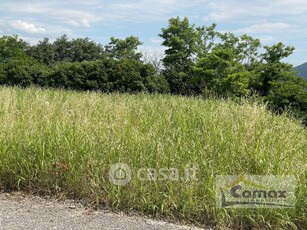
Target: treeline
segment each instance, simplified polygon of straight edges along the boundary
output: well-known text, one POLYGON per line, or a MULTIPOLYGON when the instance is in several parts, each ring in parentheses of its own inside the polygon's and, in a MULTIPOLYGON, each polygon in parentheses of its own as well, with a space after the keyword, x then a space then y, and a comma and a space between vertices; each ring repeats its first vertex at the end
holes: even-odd
POLYGON ((141 43, 137 37, 131 36, 124 39, 111 38, 109 43, 105 45, 99 44, 87 38, 80 38, 69 40, 66 35, 62 36, 51 42, 46 38, 32 46, 15 36, 4 36, 0 38, 0 84, 25 86, 34 85, 82 90, 94 90, 104 92, 149 92, 168 93, 184 95, 196 95, 224 97, 246 97, 254 94, 264 99, 272 109, 280 112, 289 107, 300 117, 306 117, 307 111, 307 81, 302 78, 297 77, 292 65, 282 61, 294 52, 294 48, 280 43, 270 46, 262 46, 259 40, 246 35, 237 36, 232 33, 221 33, 217 31, 215 24, 205 27, 192 25, 187 18, 182 19, 178 17, 169 19, 169 25, 162 29, 160 36, 163 40, 162 45, 166 47, 165 53, 162 59, 162 68, 158 69, 153 60, 142 61, 142 54, 136 50, 141 43))
POLYGON ((103 92, 138 92, 143 91, 165 93, 169 92, 169 85, 163 76, 157 74, 153 66, 149 64, 142 63, 141 59, 141 54, 136 51, 139 44, 138 38, 132 36, 125 39, 119 39, 111 38, 111 42, 105 47, 90 40, 88 38, 82 39, 81 38, 70 40, 65 35, 50 43, 47 38, 35 45, 31 46, 15 36, 5 36, 0 39, 0 84, 15 85, 26 87, 32 85, 36 85, 44 87, 53 87, 80 90, 95 90, 103 92))
POLYGON ((288 57, 294 52, 294 47, 286 46, 280 42, 271 46, 263 46, 259 40, 247 35, 237 36, 232 33, 221 33, 216 30, 216 24, 207 27, 190 24, 187 18, 181 19, 178 17, 169 19, 169 24, 167 28, 162 28, 162 33, 159 35, 164 39, 162 45, 166 46, 165 56, 163 60, 164 69, 163 74, 169 83, 171 92, 176 94, 193 95, 201 94, 205 96, 232 97, 246 97, 252 95, 259 97, 266 101, 272 110, 280 113, 289 107, 299 119, 301 117, 307 125, 307 81, 301 77, 297 77, 297 73, 291 65, 282 60, 288 57))

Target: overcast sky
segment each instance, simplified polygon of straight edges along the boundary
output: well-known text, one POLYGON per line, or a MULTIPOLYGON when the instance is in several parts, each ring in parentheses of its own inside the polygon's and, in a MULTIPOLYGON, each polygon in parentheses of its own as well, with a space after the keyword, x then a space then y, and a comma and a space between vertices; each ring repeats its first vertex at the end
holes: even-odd
POLYGON ((18 0, 0 0, 0 36, 16 34, 30 43, 34 43, 45 37, 53 39, 65 33, 71 38, 80 37, 88 37, 105 45, 111 36, 122 38, 132 35, 138 36, 146 49, 159 49, 162 40, 158 37, 162 27, 167 27, 169 17, 182 16, 187 16, 191 22, 197 25, 210 25, 216 21, 218 31, 230 31, 239 35, 245 33, 261 39, 262 43, 270 45, 280 41, 287 45, 291 45, 296 48, 295 53, 287 61, 295 65, 301 64, 307 61, 307 25, 307 0, 301 0, 184 0, 114 0, 110 1, 104 0, 39 0, 18 0))

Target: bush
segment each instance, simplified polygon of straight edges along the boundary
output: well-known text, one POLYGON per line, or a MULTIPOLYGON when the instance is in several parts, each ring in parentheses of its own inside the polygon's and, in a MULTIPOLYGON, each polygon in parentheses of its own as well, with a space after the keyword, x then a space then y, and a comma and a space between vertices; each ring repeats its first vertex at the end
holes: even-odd
POLYGON ((8 85, 16 85, 20 86, 25 87, 32 85, 47 86, 47 77, 50 70, 45 66, 32 59, 28 58, 24 58, 20 59, 16 58, 17 59, 12 59, 5 63, 0 66, 0 83, 8 85))
POLYGON ((269 93, 267 100, 272 108, 276 110, 282 111, 289 108, 293 111, 298 118, 302 119, 304 124, 307 125, 307 81, 300 77, 294 77, 284 81, 277 81, 272 83, 272 89, 269 93))
POLYGON ((103 59, 103 60, 87 62, 62 63, 54 67, 54 69, 50 75, 49 85, 52 87, 82 90, 98 90, 104 92, 111 92, 115 91, 122 92, 159 92, 164 93, 169 92, 169 87, 163 76, 158 76, 155 71, 152 65, 148 64, 144 64, 138 61, 131 59, 123 59, 119 60, 109 59, 103 59))

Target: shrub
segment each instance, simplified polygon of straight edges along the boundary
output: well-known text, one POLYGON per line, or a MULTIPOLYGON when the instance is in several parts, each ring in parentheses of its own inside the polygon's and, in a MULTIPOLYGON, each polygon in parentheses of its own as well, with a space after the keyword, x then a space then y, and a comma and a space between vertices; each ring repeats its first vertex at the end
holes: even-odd
POLYGON ((26 87, 31 85, 35 85, 46 86, 47 84, 47 77, 50 70, 45 66, 32 59, 28 58, 24 58, 20 59, 18 58, 14 58, 5 63, 0 66, 0 84, 15 85, 26 87))
POLYGON ((63 63, 56 66, 50 75, 50 86, 70 89, 85 90, 97 90, 105 92, 111 92, 115 91, 122 92, 168 92, 169 88, 165 79, 161 76, 156 75, 155 71, 152 65, 148 64, 144 64, 138 61, 131 59, 123 59, 119 60, 109 59, 103 59, 103 60, 87 62, 63 63))

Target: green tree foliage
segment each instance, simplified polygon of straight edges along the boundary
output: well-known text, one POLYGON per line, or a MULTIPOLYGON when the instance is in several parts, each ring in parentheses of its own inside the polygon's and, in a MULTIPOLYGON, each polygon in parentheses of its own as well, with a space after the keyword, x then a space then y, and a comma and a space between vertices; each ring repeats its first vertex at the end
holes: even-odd
POLYGON ((249 92, 248 86, 251 73, 247 71, 245 67, 237 60, 235 58, 236 55, 232 49, 223 49, 217 48, 202 58, 198 60, 194 68, 194 79, 195 90, 201 93, 212 95, 225 96, 229 96, 233 95, 238 96, 243 96, 248 94, 249 92))
POLYGON ((162 77, 157 75, 153 66, 149 64, 142 64, 141 62, 131 59, 124 58, 116 61, 116 64, 112 70, 113 74, 108 75, 110 76, 109 80, 113 85, 113 90, 120 92, 139 92, 143 91, 143 92, 147 91, 152 92, 168 92, 168 88, 165 82, 162 77))
POLYGON ((304 124, 307 125, 307 81, 301 77, 294 77, 292 78, 286 78, 278 80, 271 83, 271 89, 269 94, 266 99, 271 107, 276 111, 281 112, 286 109, 290 109, 295 112, 295 116, 303 120, 304 124))
POLYGON ((260 41, 247 35, 237 36, 232 33, 221 33, 216 30, 216 24, 197 27, 189 22, 188 18, 181 19, 177 17, 169 19, 167 28, 162 28, 160 36, 163 40, 162 45, 166 47, 165 53, 162 60, 163 66, 155 69, 153 65, 142 62, 142 54, 136 49, 142 44, 137 37, 133 36, 122 39, 111 37, 110 42, 105 46, 96 43, 87 38, 80 38, 69 40, 66 35, 59 37, 52 43, 46 38, 32 46, 23 41, 16 36, 5 36, 0 38, 0 84, 27 86, 32 84, 81 90, 94 90, 106 92, 144 92, 142 91, 191 95, 243 97, 252 93, 263 97, 273 109, 281 111, 290 107, 300 114, 306 114, 306 80, 297 77, 292 65, 282 61, 293 53, 294 48, 280 43, 262 47, 260 41))
POLYGON ((305 80, 301 77, 293 77, 293 79, 283 79, 278 81, 274 81, 272 84, 272 88, 268 97, 268 101, 278 108, 286 108, 290 106, 296 109, 298 109, 307 113, 307 81, 305 80))
POLYGON ((190 72, 191 74, 192 67, 194 60, 195 55, 197 51, 197 43, 198 35, 194 25, 190 25, 188 18, 181 20, 178 16, 177 18, 172 18, 169 20, 169 24, 167 28, 162 28, 162 32, 159 36, 164 39, 162 45, 166 46, 165 55, 163 62, 165 70, 163 71, 166 78, 170 84, 172 93, 179 94, 187 94, 191 93, 189 82, 191 77, 190 72))
POLYGON ((296 74, 292 65, 282 62, 282 59, 287 57, 293 53, 295 47, 285 46, 280 42, 276 44, 271 46, 264 46, 265 52, 261 55, 261 59, 259 63, 255 68, 257 76, 256 81, 251 85, 260 95, 264 96, 268 96, 269 93, 272 87, 272 84, 276 81, 282 81, 295 79, 294 78, 296 74))
POLYGON ((251 71, 257 66, 259 62, 260 56, 259 50, 262 46, 259 39, 256 39, 252 37, 245 34, 241 36, 240 36, 238 42, 235 47, 236 53, 237 56, 239 61, 244 65, 245 65, 247 69, 251 71))
POLYGON ((28 44, 16 36, 5 36, 0 38, 0 84, 14 85, 18 85, 24 87, 34 84, 40 85, 42 86, 46 85, 46 77, 48 73, 48 68, 42 65, 32 58, 27 55, 26 52, 29 48, 28 44))
POLYGON ((0 65, 0 84, 12 85, 16 85, 20 86, 25 87, 32 85, 47 86, 47 79, 49 71, 47 67, 30 58, 15 58, 5 63, 0 65))
POLYGON ((63 35, 55 40, 53 44, 55 52, 54 61, 54 62, 58 63, 63 62, 68 62, 72 61, 71 58, 71 42, 69 42, 67 35, 63 35))
POLYGON ((41 42, 40 40, 36 45, 30 47, 26 52, 27 54, 35 59, 41 63, 43 63, 49 66, 53 65, 55 62, 55 57, 56 51, 55 53, 55 48, 52 43, 50 43, 48 38, 44 38, 41 42))
POLYGON ((113 91, 122 92, 156 92, 167 93, 169 90, 167 83, 163 77, 157 75, 153 66, 148 64, 144 64, 133 59, 124 59, 118 60, 106 58, 104 60, 77 62, 72 63, 68 62, 64 62, 56 66, 49 77, 50 82, 50 86, 60 88, 83 90, 95 90, 105 92, 115 92, 113 91))
POLYGON ((34 84, 42 86, 58 87, 62 88, 82 90, 96 90, 106 92, 111 92, 115 91, 124 92, 158 92, 165 93, 169 92, 169 86, 163 75, 158 75, 154 67, 150 64, 145 64, 140 61, 141 54, 137 52, 137 46, 141 44, 137 37, 129 37, 123 40, 112 38, 108 48, 108 54, 104 51, 104 47, 91 41, 87 38, 81 38, 69 40, 65 34, 52 43, 46 38, 38 42, 35 46, 31 46, 16 37, 4 37, 0 38, 0 84, 27 86, 34 84))
POLYGON ((27 54, 40 62, 45 64, 51 66, 58 63, 65 62, 72 62, 93 61, 101 59, 105 56, 105 52, 103 46, 92 41, 88 38, 80 38, 69 40, 67 35, 63 35, 55 40, 53 43, 50 43, 48 38, 44 38, 43 40, 38 42, 36 45, 32 46, 27 50, 27 54))
POLYGON ((103 46, 92 41, 88 38, 76 38, 78 39, 73 39, 70 43, 70 58, 71 62, 93 61, 95 61, 104 58, 105 54, 104 48, 103 46))
POLYGON ((238 37, 231 33, 221 33, 216 31, 216 24, 206 27, 204 26, 196 27, 190 24, 187 18, 181 19, 178 17, 169 20, 169 24, 167 28, 163 28, 160 35, 164 40, 162 44, 167 47, 163 61, 165 70, 164 74, 170 85, 172 92, 178 94, 199 94, 199 93, 219 95, 231 95, 240 96, 248 94, 251 90, 249 85, 252 80, 254 72, 252 72, 258 64, 259 58, 258 50, 261 45, 259 40, 246 35, 238 37))
POLYGON ((181 19, 178 17, 169 20, 169 24, 167 28, 163 28, 160 36, 164 39, 162 45, 166 46, 165 56, 163 60, 164 66, 164 74, 170 85, 172 93, 181 94, 200 94, 207 95, 240 97, 255 93, 263 97, 270 104, 272 108, 281 110, 290 106, 300 113, 306 113, 306 81, 298 79, 292 65, 281 61, 293 53, 294 48, 280 43, 270 46, 262 46, 259 39, 253 38, 247 35, 237 36, 232 33, 221 33, 216 30, 216 24, 206 27, 205 26, 197 27, 189 22, 187 18, 181 19))
POLYGON ((216 26, 217 26, 214 22, 212 25, 207 27, 203 26, 197 27, 196 30, 197 34, 197 38, 196 42, 197 50, 196 48, 197 59, 200 59, 206 56, 207 55, 215 48, 216 44, 215 40, 218 39, 219 35, 219 34, 216 30, 216 26))
POLYGON ((126 58, 135 60, 140 61, 142 55, 139 51, 138 53, 137 50, 138 46, 143 44, 143 43, 139 41, 139 37, 131 36, 124 39, 120 39, 112 37, 111 38, 109 44, 105 46, 106 51, 111 58, 120 59, 126 58))
POLYGON ((27 56, 24 51, 28 48, 28 44, 21 39, 18 38, 18 36, 4 36, 0 38, 0 64, 8 62, 12 59, 21 59, 26 57, 27 56))

